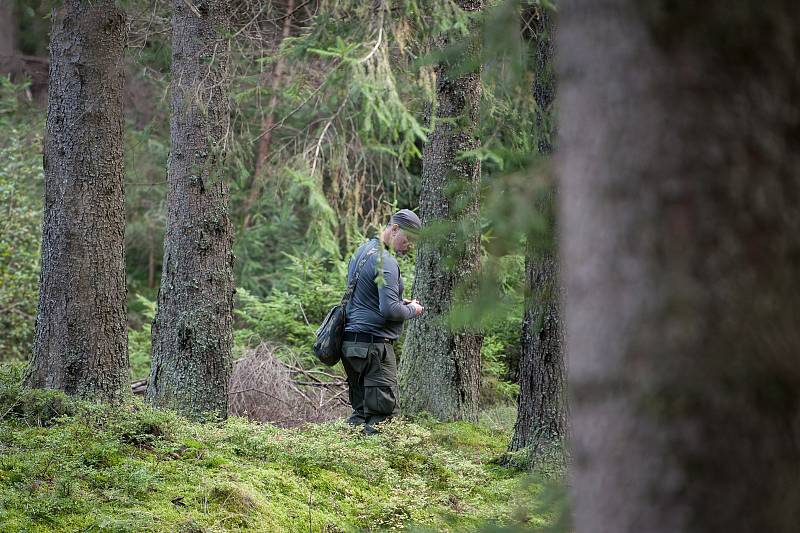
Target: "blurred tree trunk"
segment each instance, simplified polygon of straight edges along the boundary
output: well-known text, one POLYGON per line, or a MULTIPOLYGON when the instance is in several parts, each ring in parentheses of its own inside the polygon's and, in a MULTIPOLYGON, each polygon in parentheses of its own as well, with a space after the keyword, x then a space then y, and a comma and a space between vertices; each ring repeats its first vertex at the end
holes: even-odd
MULTIPOLYGON (((481 89, 479 71, 455 77, 449 73, 462 65, 441 63, 437 68, 437 96, 433 119, 434 131, 424 149, 420 211, 424 230, 446 225, 447 235, 424 236, 417 253, 413 294, 425 308, 425 314, 409 323, 400 364, 401 403, 406 412, 428 411, 443 420, 475 420, 477 415, 482 337, 473 331, 451 331, 447 323, 455 288, 475 275, 480 265, 480 237, 478 197, 480 176, 480 162, 474 157, 459 159, 460 153, 476 148, 479 144, 476 135, 481 89)), ((460 0, 459 5, 463 9, 473 12, 482 8, 482 1, 460 0)), ((442 49, 448 45, 447 38, 442 37, 437 44, 442 49)))
MULTIPOLYGON (((520 392, 517 418, 509 450, 514 451, 529 448, 533 467, 539 458, 546 455, 551 460, 564 461, 564 440, 567 426, 566 415, 565 373, 563 351, 563 327, 560 310, 561 295, 555 234, 556 230, 552 214, 555 190, 538 202, 550 223, 547 230, 551 233, 540 244, 534 236, 528 238, 525 266, 525 309, 522 326, 521 346, 522 350, 519 373, 520 392)), ((528 12, 526 19, 536 44, 533 93, 537 108, 535 126, 539 136, 538 151, 543 158, 551 155, 554 133, 554 113, 555 81, 553 69, 553 52, 554 14, 538 5, 528 12)))
POLYGON ((44 142, 45 201, 42 231, 40 294, 33 355, 25 380, 26 386, 60 389, 79 397, 118 402, 127 391, 128 369, 124 252, 123 133, 122 94, 124 77, 123 54, 126 31, 125 14, 110 1, 66 0, 54 19, 50 47, 50 71, 46 136, 44 142))
MULTIPOLYGON (((263 85, 270 84, 271 94, 267 114, 264 118, 261 125, 262 137, 259 139, 254 169, 249 186, 249 193, 243 204, 244 219, 243 226, 246 230, 252 223, 252 210, 262 192, 265 172, 264 166, 269 158, 273 131, 275 124, 275 111, 278 101, 278 93, 282 80, 285 67, 285 58, 281 55, 276 62, 270 76, 268 71, 264 72, 261 80, 263 85)), ((292 16, 295 10, 295 0, 288 0, 282 28, 282 38, 275 49, 279 49, 281 44, 291 33, 292 16)))
POLYGON ((16 19, 14 9, 14 4, 12 0, 0 0, 0 56, 10 56, 16 54, 16 19))
POLYGON ((226 138, 229 126, 227 83, 228 47, 224 34, 228 26, 229 6, 225 0, 211 0, 194 3, 177 0, 173 3, 171 152, 168 167, 168 215, 157 313, 153 323, 153 359, 146 397, 155 406, 173 408, 191 417, 201 418, 205 412, 224 417, 227 412, 228 382, 231 370, 232 315, 234 291, 232 242, 233 234, 228 212, 228 187, 223 176, 226 138))
POLYGON ((800 12, 794 2, 774 0, 679 2, 564 0, 559 14, 561 205, 570 381, 575 526, 577 532, 795 532, 800 522, 800 331, 797 326, 800 315, 800 99, 800 12))

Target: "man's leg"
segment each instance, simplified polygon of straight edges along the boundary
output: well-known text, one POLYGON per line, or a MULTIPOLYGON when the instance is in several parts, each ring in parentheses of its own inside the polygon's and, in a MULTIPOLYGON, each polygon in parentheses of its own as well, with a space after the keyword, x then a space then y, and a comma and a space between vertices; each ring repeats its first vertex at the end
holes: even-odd
POLYGON ((342 361, 347 377, 349 398, 353 411, 347 422, 355 425, 364 424, 366 420, 364 409, 364 371, 367 364, 370 343, 344 342, 342 348, 343 354, 342 361))
POLYGON ((393 416, 399 414, 399 407, 395 355, 392 345, 387 343, 381 343, 373 345, 364 375, 364 412, 366 419, 366 432, 374 432, 374 425, 384 421, 393 416))

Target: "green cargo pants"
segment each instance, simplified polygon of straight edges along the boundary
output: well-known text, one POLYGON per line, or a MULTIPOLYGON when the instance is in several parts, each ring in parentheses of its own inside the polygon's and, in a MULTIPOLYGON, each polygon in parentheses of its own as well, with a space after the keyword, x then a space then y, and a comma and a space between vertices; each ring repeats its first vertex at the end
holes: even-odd
POLYGON ((346 372, 349 389, 349 397, 353 412, 347 421, 355 425, 364 424, 367 432, 373 432, 373 426, 399 413, 396 361, 392 345, 387 343, 347 342, 342 345, 342 361, 346 372))

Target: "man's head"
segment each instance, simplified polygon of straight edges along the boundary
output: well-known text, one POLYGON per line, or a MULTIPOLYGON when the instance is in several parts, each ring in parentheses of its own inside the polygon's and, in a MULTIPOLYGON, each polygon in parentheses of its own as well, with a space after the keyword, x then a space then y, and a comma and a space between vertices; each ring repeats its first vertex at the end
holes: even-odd
POLYGON ((421 228, 421 222, 419 218, 413 211, 407 209, 403 209, 393 214, 381 236, 384 243, 392 248, 397 253, 403 254, 408 251, 412 243, 416 238, 421 228))

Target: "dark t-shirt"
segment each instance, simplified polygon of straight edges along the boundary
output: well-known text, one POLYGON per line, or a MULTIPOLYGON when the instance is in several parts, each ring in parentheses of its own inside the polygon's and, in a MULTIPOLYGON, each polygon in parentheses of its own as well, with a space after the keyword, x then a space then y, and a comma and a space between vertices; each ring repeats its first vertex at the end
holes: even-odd
POLYGON ((413 317, 414 313, 412 308, 402 302, 402 295, 404 289, 397 260, 375 238, 359 247, 351 259, 348 268, 348 284, 352 281, 357 266, 363 254, 376 247, 379 251, 371 255, 365 262, 360 272, 358 281, 346 310, 347 320, 344 331, 366 333, 390 339, 397 339, 402 332, 403 322, 413 317), (379 285, 375 280, 379 267, 382 274, 383 283, 379 285))

